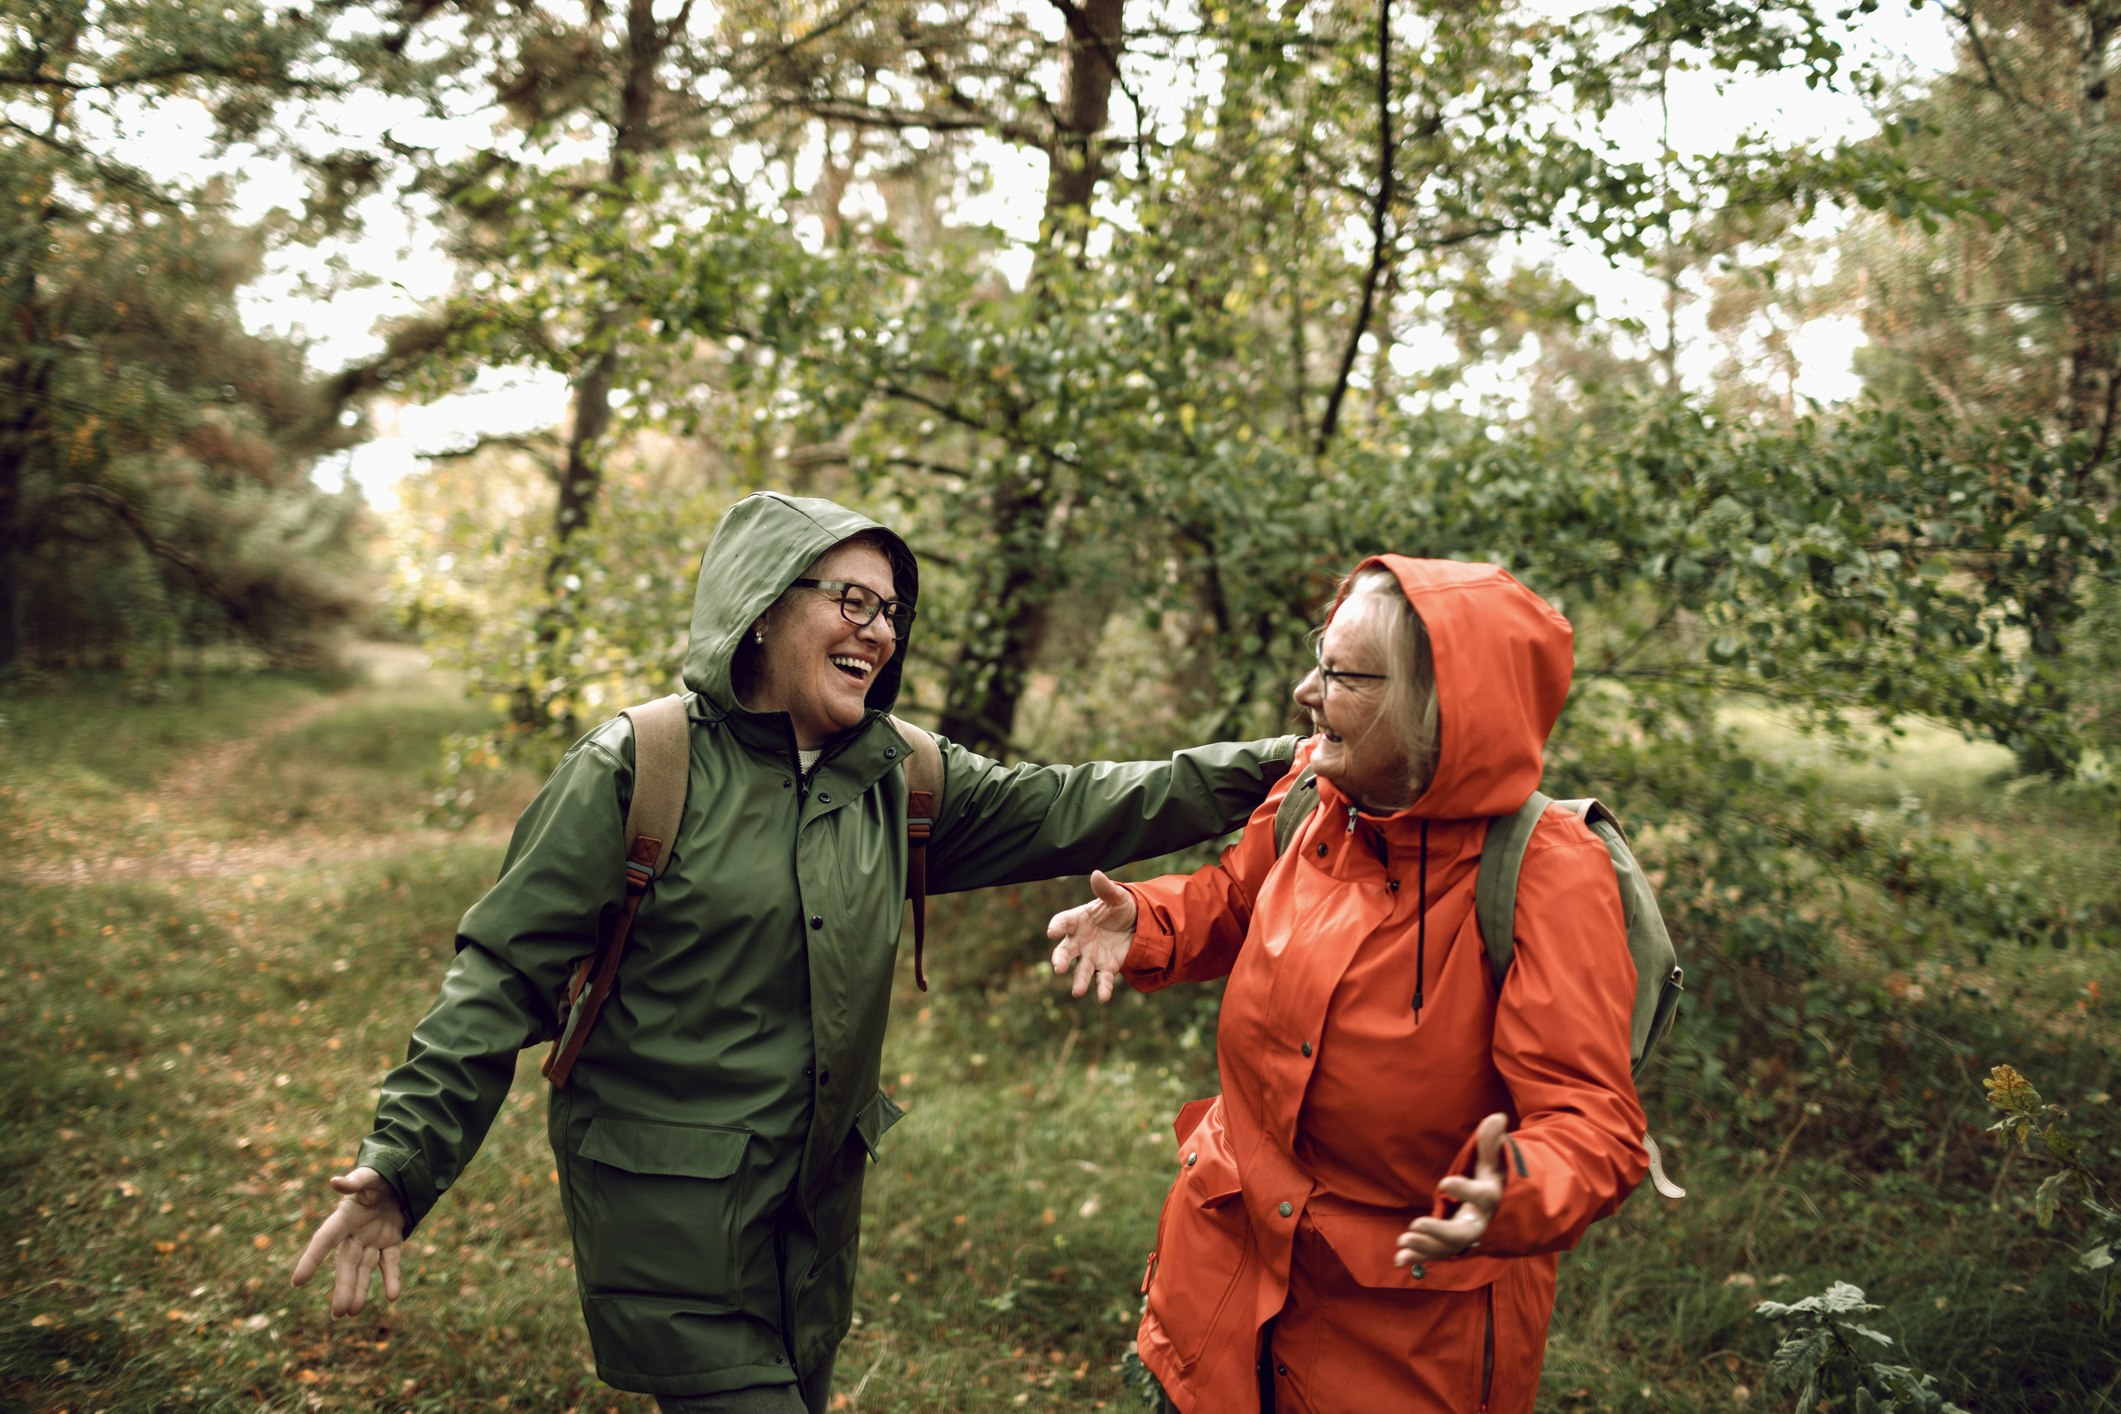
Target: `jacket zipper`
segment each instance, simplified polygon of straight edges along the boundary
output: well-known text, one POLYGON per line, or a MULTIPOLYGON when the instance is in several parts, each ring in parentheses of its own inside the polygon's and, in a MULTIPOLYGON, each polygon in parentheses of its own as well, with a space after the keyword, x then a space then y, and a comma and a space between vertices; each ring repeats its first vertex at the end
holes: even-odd
POLYGON ((1486 1414, 1489 1408, 1495 1359, 1494 1308, 1494 1288, 1492 1283, 1484 1289, 1484 1318, 1482 1374, 1480 1396, 1478 1408, 1479 1414, 1486 1414))

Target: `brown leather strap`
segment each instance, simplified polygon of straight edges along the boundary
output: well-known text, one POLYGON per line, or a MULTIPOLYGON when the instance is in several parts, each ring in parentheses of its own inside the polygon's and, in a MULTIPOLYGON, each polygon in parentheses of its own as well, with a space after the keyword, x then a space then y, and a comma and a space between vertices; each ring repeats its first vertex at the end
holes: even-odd
POLYGON ((914 964, 917 987, 923 991, 927 990, 924 971, 926 868, 927 841, 932 833, 933 817, 933 792, 919 790, 908 792, 908 838, 907 895, 912 904, 915 938, 914 964))
POLYGON ((565 1088, 573 1067, 615 983, 633 919, 650 885, 666 866, 681 820, 689 782, 690 726, 683 696, 673 694, 623 711, 634 730, 634 777, 623 833, 627 848, 625 896, 620 913, 596 949, 577 964, 567 989, 560 1031, 541 1070, 556 1088, 565 1088))
POLYGON ((889 720, 909 750, 903 764, 908 793, 907 814, 908 855, 906 895, 912 906, 915 936, 914 964, 917 988, 927 991, 924 969, 926 872, 927 843, 932 834, 943 784, 943 768, 940 750, 932 734, 892 716, 889 720))
POLYGON ((655 866, 664 842, 645 834, 635 838, 626 866, 626 894, 622 909, 598 950, 578 964, 569 988, 569 1003, 561 1034, 555 1040, 541 1069, 544 1076, 557 1088, 566 1088, 574 1065, 613 986, 634 917, 652 879, 655 866))

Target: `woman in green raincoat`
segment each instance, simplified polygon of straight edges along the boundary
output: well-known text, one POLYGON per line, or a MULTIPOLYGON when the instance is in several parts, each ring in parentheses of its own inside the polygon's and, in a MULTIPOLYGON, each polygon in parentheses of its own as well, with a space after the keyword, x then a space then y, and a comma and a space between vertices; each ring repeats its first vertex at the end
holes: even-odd
MULTIPOLYGON (((565 1088, 551 1091, 548 1126, 573 1241, 578 1289, 601 1379, 656 1396, 665 1411, 824 1409, 836 1348, 850 1325, 864 1165, 900 1111, 878 1085, 908 858, 902 740, 891 723, 918 593, 917 562, 895 533, 828 501, 761 493, 737 503, 704 553, 684 670, 691 730, 688 800, 666 870, 639 907, 614 991, 565 1088)), ((375 1125, 294 1274, 299 1286, 336 1252, 333 1314, 357 1314, 379 1271, 388 1297, 398 1296, 400 1244, 471 1159, 509 1090, 518 1051, 556 1032, 556 997, 625 897, 621 822, 632 790, 633 729, 621 716, 576 743, 519 822, 497 883, 465 916, 438 1003, 414 1030, 406 1060, 384 1079, 375 1125)), ((1065 875, 1178 849, 1238 827, 1287 767, 1294 739, 1190 748, 1163 762, 1010 768, 941 740, 944 774, 926 871, 933 893, 1065 875)))

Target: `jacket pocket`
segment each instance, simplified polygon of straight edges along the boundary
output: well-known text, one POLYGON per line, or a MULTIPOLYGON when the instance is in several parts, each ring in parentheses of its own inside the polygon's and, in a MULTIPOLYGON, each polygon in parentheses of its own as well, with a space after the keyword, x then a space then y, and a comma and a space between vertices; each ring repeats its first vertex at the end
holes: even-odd
POLYGON ((587 1230, 577 1233, 583 1280, 590 1293, 671 1296, 731 1308, 739 1305, 737 1241, 742 1211, 743 1161, 750 1134, 740 1129, 655 1123, 602 1116, 592 1120, 577 1152, 588 1169, 587 1200, 578 1213, 587 1230))
POLYGON ((881 1090, 856 1114, 855 1131, 873 1163, 879 1158, 878 1146, 884 1133, 904 1116, 905 1110, 887 1094, 881 1090))
POLYGON ((1305 1221, 1315 1228, 1356 1284, 1364 1288, 1416 1291, 1470 1291, 1493 1283, 1513 1259, 1478 1255, 1449 1258, 1405 1267, 1395 1265, 1398 1238, 1417 1214, 1336 1213, 1320 1210, 1315 1204, 1306 1212, 1305 1221))
POLYGON ((1205 1123, 1205 1112, 1189 1124, 1178 1155, 1179 1171, 1159 1220, 1158 1246, 1147 1292, 1147 1309, 1184 1367, 1195 1364, 1225 1316, 1254 1259, 1249 1218, 1241 1201, 1241 1179, 1219 1123, 1205 1123))

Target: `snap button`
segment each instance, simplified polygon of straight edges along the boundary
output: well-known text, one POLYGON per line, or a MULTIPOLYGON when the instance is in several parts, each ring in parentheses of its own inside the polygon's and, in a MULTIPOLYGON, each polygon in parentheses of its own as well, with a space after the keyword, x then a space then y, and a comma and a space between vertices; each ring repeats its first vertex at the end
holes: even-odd
POLYGON ((1328 852, 1328 848, 1326 844, 1322 843, 1317 846, 1317 853, 1320 857, 1324 857, 1328 852))
POLYGON ((1309 1057, 1312 1053, 1312 1047, 1310 1042, 1306 1041, 1301 1044, 1300 1050, 1303 1057, 1309 1057))
POLYGON ((1424 1280, 1426 1273, 1424 1264, 1416 1263, 1409 1268, 1409 1276, 1416 1281, 1424 1280))
POLYGON ((810 927, 814 930, 819 930, 823 928, 824 922, 822 916, 814 915, 809 919, 810 927))
POLYGON ((1276 1373, 1280 1376, 1286 1376, 1288 1372, 1286 1365, 1281 1363, 1277 1362, 1276 1367, 1276 1373))
POLYGON ((1293 1211, 1293 1206, 1289 1201, 1284 1201, 1279 1204, 1278 1211, 1281 1216, 1286 1218, 1292 1215, 1293 1211))
POLYGON ((897 752, 897 748, 893 747, 887 747, 884 753, 887 759, 895 759, 897 752))
POLYGON ((784 789, 792 788, 792 781, 787 778, 783 778, 782 784, 784 789))
POLYGON ((806 1065, 803 1069, 803 1075, 807 1078, 813 1078, 815 1073, 813 1066, 806 1065))
POLYGON ((1184 1162, 1186 1166, 1191 1167, 1197 1162, 1197 1152, 1187 1154, 1184 1162))
POLYGON ((1400 888, 1400 883, 1397 879, 1388 880, 1388 890, 1396 894, 1400 888))
POLYGON ((819 797, 820 802, 829 804, 833 798, 829 792, 820 792, 819 797))

